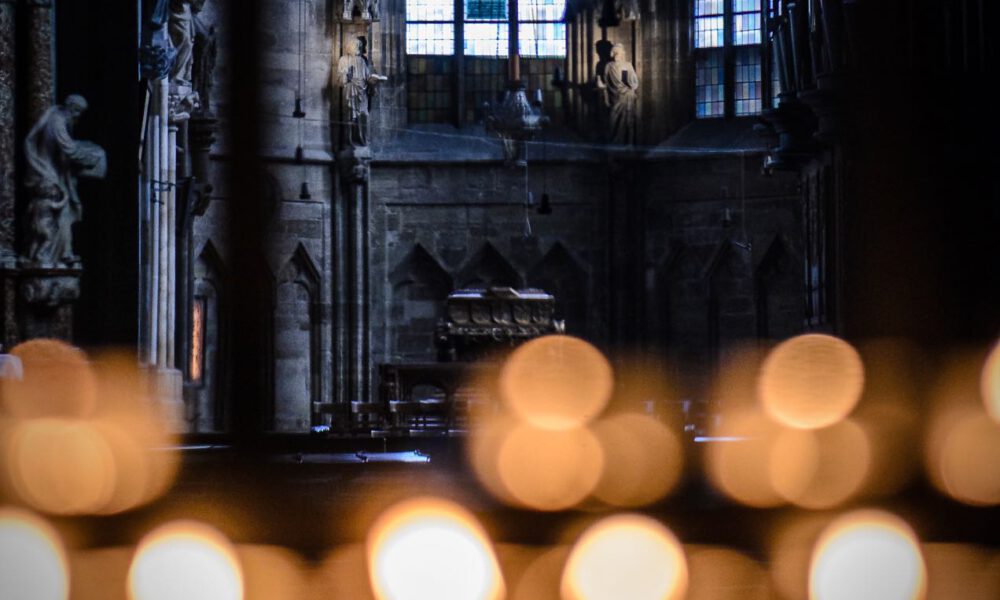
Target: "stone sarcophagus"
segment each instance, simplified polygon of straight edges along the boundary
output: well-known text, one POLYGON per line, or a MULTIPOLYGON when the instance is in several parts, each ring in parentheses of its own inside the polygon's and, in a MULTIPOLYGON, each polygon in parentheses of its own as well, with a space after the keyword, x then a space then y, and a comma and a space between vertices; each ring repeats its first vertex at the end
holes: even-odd
POLYGON ((564 324, 554 319, 555 297, 539 289, 516 289, 509 287, 493 287, 486 289, 480 288, 456 290, 449 295, 446 301, 446 317, 437 327, 435 338, 439 361, 473 361, 508 349, 532 338, 564 331, 564 324))

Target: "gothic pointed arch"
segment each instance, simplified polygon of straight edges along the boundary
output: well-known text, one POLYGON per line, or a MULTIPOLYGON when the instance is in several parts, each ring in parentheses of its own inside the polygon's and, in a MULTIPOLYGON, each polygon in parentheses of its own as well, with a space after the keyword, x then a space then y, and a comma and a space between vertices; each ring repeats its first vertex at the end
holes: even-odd
POLYGON ((543 257, 528 272, 526 282, 529 287, 539 288, 554 295, 556 300, 555 318, 565 320, 567 332, 578 335, 585 335, 587 328, 588 300, 588 274, 581 264, 561 242, 556 242, 543 257))
POLYGON ((307 432, 314 423, 313 413, 322 397, 322 381, 320 363, 321 333, 319 312, 321 277, 318 268, 303 244, 299 243, 276 277, 273 318, 274 368, 274 401, 273 429, 283 432, 307 432))
POLYGON ((803 274, 802 266, 790 248, 787 240, 780 234, 774 234, 766 246, 754 269, 755 309, 756 315, 757 336, 761 339, 781 340, 802 332, 805 313, 803 274))
POLYGON ((230 417, 228 374, 228 298, 226 292, 227 269, 223 257, 210 238, 205 242, 194 263, 191 308, 188 353, 184 367, 191 390, 187 397, 191 407, 191 426, 193 431, 200 432, 224 431, 228 428, 230 417))
POLYGON ((390 334, 390 351, 395 360, 432 360, 434 355, 433 344, 433 333, 439 319, 444 316, 445 300, 453 288, 453 279, 432 254, 418 242, 389 273, 389 282, 391 286, 391 301, 389 318, 390 334))
POLYGON ((718 244, 711 253, 702 273, 707 299, 707 347, 710 364, 719 364, 728 350, 755 338, 756 334, 753 295, 753 278, 749 245, 738 244, 727 238, 718 244))
POLYGON ((459 286, 464 288, 481 287, 485 288, 497 286, 521 287, 522 279, 519 273, 503 255, 489 242, 485 242, 479 251, 460 270, 457 279, 459 286))

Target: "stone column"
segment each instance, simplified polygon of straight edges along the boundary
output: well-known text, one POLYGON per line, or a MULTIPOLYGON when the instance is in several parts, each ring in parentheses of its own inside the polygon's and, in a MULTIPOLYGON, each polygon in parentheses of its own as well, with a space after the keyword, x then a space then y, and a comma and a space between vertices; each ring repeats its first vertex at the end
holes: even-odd
POLYGON ((160 80, 157 87, 159 115, 159 163, 155 176, 157 180, 158 198, 158 234, 157 238, 158 254, 158 294, 157 327, 158 332, 157 367, 163 370, 171 365, 167 362, 168 352, 167 347, 169 343, 167 318, 169 301, 168 292, 169 264, 168 229, 169 217, 168 212, 169 190, 166 184, 169 180, 169 81, 165 78, 160 80))
POLYGON ((348 256, 347 264, 348 278, 347 319, 349 324, 348 363, 348 398, 352 401, 371 401, 370 331, 368 316, 369 297, 368 288, 368 187, 371 154, 368 147, 345 148, 338 159, 342 168, 341 180, 344 187, 343 199, 347 226, 346 248, 348 256))
POLYGON ((176 292, 177 220, 177 150, 178 126, 177 122, 171 122, 168 131, 168 147, 167 183, 168 189, 165 195, 166 199, 167 219, 167 269, 166 273, 167 285, 167 350, 166 363, 169 368, 176 368, 176 316, 177 296, 176 292))
POLYGON ((35 123, 47 109, 55 104, 54 91, 54 59, 53 4, 52 0, 27 0, 26 4, 28 32, 26 48, 27 56, 27 67, 30 77, 22 83, 28 90, 25 123, 35 123))
POLYGON ((16 122, 15 101, 16 80, 15 71, 15 0, 0 0, 0 268, 15 266, 16 259, 15 240, 15 156, 16 150, 15 127, 16 122))

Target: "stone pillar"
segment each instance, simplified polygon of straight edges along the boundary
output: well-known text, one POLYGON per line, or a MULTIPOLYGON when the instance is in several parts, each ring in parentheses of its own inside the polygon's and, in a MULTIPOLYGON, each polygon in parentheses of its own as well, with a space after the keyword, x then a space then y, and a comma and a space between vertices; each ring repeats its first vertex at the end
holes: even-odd
POLYGON ((168 320, 169 251, 168 244, 169 236, 167 231, 169 222, 168 208, 170 191, 167 186, 169 179, 169 82, 166 78, 159 80, 157 89, 159 114, 159 165, 154 175, 157 181, 159 203, 157 207, 158 217, 158 232, 157 236, 158 256, 158 291, 157 328, 158 332, 157 353, 157 367, 161 369, 169 368, 167 347, 169 343, 167 318, 168 320))
POLYGON ((168 131, 168 148, 167 183, 168 189, 165 195, 167 212, 167 269, 166 273, 167 285, 167 352, 166 363, 169 368, 176 368, 176 316, 177 296, 176 292, 177 220, 177 149, 178 127, 177 122, 171 122, 168 131))
POLYGON ((371 401, 371 385, 372 369, 370 363, 368 268, 368 188, 371 154, 368 147, 345 148, 338 159, 342 170, 341 175, 346 231, 345 248, 348 258, 346 262, 348 295, 347 300, 347 320, 349 329, 347 354, 348 364, 348 399, 352 401, 371 401))
POLYGON ((54 59, 53 4, 52 0, 26 0, 28 34, 26 47, 27 59, 26 63, 30 77, 22 83, 28 90, 25 122, 33 124, 40 118, 47 109, 55 104, 54 91, 54 59))
POLYGON ((16 150, 15 127, 16 123, 15 100, 16 81, 15 70, 15 0, 0 0, 0 268, 14 267, 16 262, 15 237, 15 156, 16 150))

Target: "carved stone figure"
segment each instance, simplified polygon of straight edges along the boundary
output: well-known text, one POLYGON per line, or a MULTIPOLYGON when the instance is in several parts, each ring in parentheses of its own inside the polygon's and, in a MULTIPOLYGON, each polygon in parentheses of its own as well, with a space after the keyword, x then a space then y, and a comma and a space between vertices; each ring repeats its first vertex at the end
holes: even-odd
POLYGON ((82 207, 76 188, 77 176, 103 178, 106 173, 106 155, 102 148, 91 142, 74 140, 71 134, 75 123, 87 108, 86 99, 77 95, 69 95, 64 104, 49 108, 29 132, 25 141, 25 154, 28 170, 26 184, 30 197, 26 213, 27 221, 27 263, 38 266, 76 265, 80 260, 72 251, 72 225, 82 218, 82 207))
POLYGON ((344 0, 344 8, 342 18, 344 21, 352 20, 355 10, 359 12, 361 19, 367 21, 380 21, 380 11, 379 0, 344 0))
POLYGON ((217 48, 215 26, 204 23, 196 13, 193 18, 195 31, 193 49, 192 85, 198 96, 201 106, 202 113, 211 113, 210 105, 211 93, 214 82, 214 73, 217 55, 217 48))
POLYGON ((196 29, 196 16, 203 8, 206 0, 170 0, 170 11, 168 29, 171 42, 176 51, 176 55, 171 72, 171 80, 176 86, 188 89, 192 86, 196 29))
POLYGON ((609 141, 618 144, 632 144, 635 140, 635 134, 637 106, 637 93, 639 81, 633 65, 626 58, 624 45, 616 42, 611 51, 612 61, 605 66, 603 76, 599 75, 597 79, 597 85, 604 93, 605 104, 608 110, 608 125, 609 141))
POLYGON ((367 146, 369 142, 369 99, 375 92, 377 84, 388 79, 374 72, 367 58, 362 52, 363 44, 359 37, 348 42, 345 54, 339 58, 337 72, 338 82, 343 89, 350 123, 349 127, 348 142, 351 146, 367 146))

